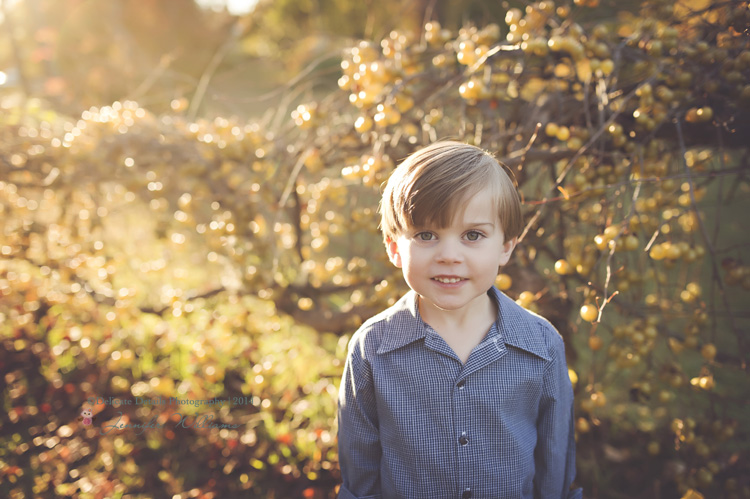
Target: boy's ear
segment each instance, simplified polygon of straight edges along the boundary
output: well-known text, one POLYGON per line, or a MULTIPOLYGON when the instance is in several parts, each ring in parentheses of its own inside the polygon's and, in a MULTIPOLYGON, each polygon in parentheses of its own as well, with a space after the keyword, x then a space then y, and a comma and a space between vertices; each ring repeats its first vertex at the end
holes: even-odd
POLYGON ((500 265, 502 266, 507 264, 512 253, 517 243, 517 237, 515 237, 510 240, 505 241, 502 246, 501 253, 501 261, 500 265))
POLYGON ((386 239, 386 248, 390 261, 398 268, 402 268, 402 263, 401 256, 398 249, 398 244, 390 237, 386 239))

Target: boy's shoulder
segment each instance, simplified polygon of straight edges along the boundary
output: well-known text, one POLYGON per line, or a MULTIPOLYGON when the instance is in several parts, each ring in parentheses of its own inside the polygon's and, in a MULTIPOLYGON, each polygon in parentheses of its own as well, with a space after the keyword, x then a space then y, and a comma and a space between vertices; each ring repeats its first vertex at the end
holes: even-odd
POLYGON ((373 353, 391 349, 399 344, 405 344, 415 340, 425 335, 419 323, 416 301, 416 295, 414 291, 409 291, 391 306, 366 320, 353 335, 349 343, 349 350, 356 348, 360 349, 365 353, 373 353))
POLYGON ((557 352, 564 348, 563 338, 553 325, 544 317, 521 306, 494 286, 491 291, 495 296, 499 311, 499 322, 500 332, 506 343, 549 360, 557 356, 557 352))

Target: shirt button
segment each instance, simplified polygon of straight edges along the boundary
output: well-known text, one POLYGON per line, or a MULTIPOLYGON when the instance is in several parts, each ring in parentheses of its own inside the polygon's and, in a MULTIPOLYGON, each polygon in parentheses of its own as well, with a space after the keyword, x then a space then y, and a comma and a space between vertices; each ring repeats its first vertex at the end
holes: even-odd
POLYGON ((463 492, 461 498, 464 499, 469 499, 472 497, 472 493, 470 488, 467 487, 463 492))
POLYGON ((464 389, 466 382, 466 381, 467 380, 463 379, 456 384, 457 388, 462 389, 464 389))
POLYGON ((459 442, 462 446, 466 446, 469 442, 469 440, 466 434, 467 433, 462 433, 460 437, 459 438, 459 442))

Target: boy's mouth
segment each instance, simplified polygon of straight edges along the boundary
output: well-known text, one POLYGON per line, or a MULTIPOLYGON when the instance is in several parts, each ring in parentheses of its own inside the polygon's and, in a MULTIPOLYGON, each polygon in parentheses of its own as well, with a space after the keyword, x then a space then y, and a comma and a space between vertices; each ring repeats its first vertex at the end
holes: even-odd
POLYGON ((445 284, 451 284, 459 282, 465 279, 462 278, 453 276, 436 276, 438 277, 433 277, 432 279, 445 284))

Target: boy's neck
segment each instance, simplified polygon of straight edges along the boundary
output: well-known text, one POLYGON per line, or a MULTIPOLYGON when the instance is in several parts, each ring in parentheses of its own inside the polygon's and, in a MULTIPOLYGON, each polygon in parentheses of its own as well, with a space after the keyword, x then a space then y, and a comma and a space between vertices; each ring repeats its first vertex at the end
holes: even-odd
POLYGON ((419 312, 422 319, 434 329, 440 333, 466 331, 471 328, 487 329, 495 322, 497 315, 497 310, 495 302, 488 294, 484 294, 482 299, 476 299, 461 309, 457 310, 443 310, 427 303, 421 296, 418 298, 419 308, 419 312))

